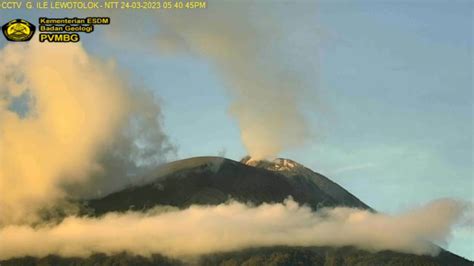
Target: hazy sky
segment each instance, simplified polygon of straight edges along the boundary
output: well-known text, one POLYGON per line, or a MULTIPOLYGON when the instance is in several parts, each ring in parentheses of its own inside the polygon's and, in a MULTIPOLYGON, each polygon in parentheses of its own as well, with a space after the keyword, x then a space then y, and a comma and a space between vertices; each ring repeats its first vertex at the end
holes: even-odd
MULTIPOLYGON (((436 198, 449 197, 472 201, 474 196, 473 169, 473 79, 473 5, 471 1, 321 1, 314 11, 310 10, 305 13, 313 24, 297 27, 291 43, 300 47, 318 64, 313 83, 317 98, 305 102, 318 107, 302 106, 315 135, 311 142, 303 148, 288 151, 280 156, 296 160, 336 181, 369 205, 382 212, 396 213, 436 198)), ((184 54, 169 54, 125 47, 114 43, 105 32, 106 26, 98 26, 98 30, 81 39, 85 48, 93 54, 116 60, 120 68, 129 71, 130 80, 153 89, 162 100, 165 128, 174 143, 178 145, 178 158, 225 153, 226 157, 238 160, 246 154, 236 121, 228 115, 230 97, 222 87, 227 86, 212 63, 200 57, 184 54)), ((474 258, 473 224, 456 229, 449 249, 470 259, 474 258)), ((17 17, 25 18, 35 23, 38 16, 58 16, 58 13, 17 11, 9 12, 2 10, 0 14, 1 23, 17 17)), ((282 26, 287 25, 298 13, 295 6, 305 2, 289 2, 280 13, 282 26)), ((131 20, 140 13, 128 12, 131 20)), ((153 31, 154 24, 148 24, 148 30, 153 31)), ((4 39, 0 37, 0 47, 5 45, 4 39)))

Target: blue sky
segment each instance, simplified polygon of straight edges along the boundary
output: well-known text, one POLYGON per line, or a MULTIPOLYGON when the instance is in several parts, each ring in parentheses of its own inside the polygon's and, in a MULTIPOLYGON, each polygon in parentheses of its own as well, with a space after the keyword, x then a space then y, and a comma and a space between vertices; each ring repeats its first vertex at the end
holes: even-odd
MULTIPOLYGON (((473 157, 473 64, 473 4, 469 1, 321 1, 310 20, 313 25, 300 25, 313 30, 316 34, 296 34, 291 42, 311 48, 308 55, 317 58, 318 71, 310 89, 316 91, 317 99, 308 99, 302 109, 314 132, 314 137, 306 147, 284 152, 281 156, 291 158, 329 177, 346 188, 365 202, 379 211, 394 213, 443 197, 457 198, 470 201, 474 200, 473 157), (317 105, 316 108, 304 108, 308 105, 317 105)), ((128 72, 133 83, 145 86, 155 91, 162 101, 165 130, 178 148, 178 158, 207 155, 216 155, 224 151, 227 158, 238 160, 246 154, 236 121, 228 115, 230 99, 225 83, 214 65, 200 57, 184 54, 164 54, 143 49, 132 49, 115 44, 102 33, 106 25, 83 39, 83 44, 92 54, 116 60, 120 68, 128 72)), ((474 235, 472 226, 456 229, 448 249, 474 260, 474 235)), ((0 19, 4 21, 18 17, 24 17, 35 23, 38 16, 58 15, 52 12, 0 11, 0 19)), ((294 2, 281 11, 282 17, 279 23, 284 26, 299 14, 292 10, 293 6, 304 2, 294 2)), ((130 12, 130 19, 139 14, 130 12)), ((0 46, 6 45, 2 38, 0 46)))

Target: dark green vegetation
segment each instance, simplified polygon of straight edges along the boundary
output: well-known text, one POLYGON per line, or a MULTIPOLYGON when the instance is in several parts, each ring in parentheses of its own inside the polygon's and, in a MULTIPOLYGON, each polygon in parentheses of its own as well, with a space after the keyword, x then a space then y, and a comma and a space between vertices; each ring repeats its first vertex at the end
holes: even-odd
POLYGON ((398 266, 442 266, 446 265, 451 266, 471 266, 473 263, 449 252, 443 251, 436 257, 424 256, 420 256, 409 254, 404 254, 388 251, 373 253, 368 252, 349 247, 338 248, 322 247, 270 247, 268 248, 258 248, 242 250, 243 251, 221 253, 203 256, 197 259, 183 262, 155 255, 150 258, 128 255, 123 253, 112 256, 108 256, 101 254, 95 255, 88 258, 61 258, 57 256, 49 256, 44 258, 38 259, 30 257, 10 260, 2 262, 1 266, 27 266, 31 265, 52 266, 64 266, 68 265, 81 266, 96 266, 100 265, 113 266, 121 266, 132 265, 141 266, 156 265, 171 266, 194 265, 211 266, 215 265, 228 266, 236 266, 240 265, 251 266, 273 265, 274 266, 291 266, 295 265, 304 266, 379 266, 383 265, 398 266))
MULTIPOLYGON (((83 213, 98 216, 112 211, 145 210, 157 205, 168 205, 184 208, 192 204, 217 204, 225 202, 230 199, 257 204, 264 202, 281 202, 289 196, 299 203, 308 205, 315 210, 321 207, 332 206, 343 206, 372 209, 341 187, 327 178, 289 160, 278 159, 272 162, 260 161, 251 161, 246 157, 241 162, 215 157, 199 157, 175 162, 162 166, 147 179, 153 181, 142 185, 128 188, 99 199, 84 201, 83 213)), ((339 265, 437 265, 455 266, 473 265, 473 263, 443 249, 437 257, 412 255, 389 251, 373 253, 350 247, 339 248, 323 247, 264 247, 209 255, 190 261, 189 259, 184 262, 156 255, 151 258, 146 258, 123 253, 110 256, 99 254, 86 258, 61 258, 57 256, 50 256, 43 258, 24 257, 0 262, 0 266, 15 265, 165 265, 181 265, 185 264, 212 265, 320 265, 328 266, 339 265)))
POLYGON ((274 247, 270 248, 263 248, 249 249, 241 251, 228 253, 214 254, 210 256, 203 257, 200 262, 201 265, 224 265, 228 266, 245 265, 249 266, 264 265, 297 265, 346 266, 378 266, 382 265, 401 266, 412 265, 417 266, 458 265, 472 265, 472 263, 451 253, 443 251, 438 257, 434 258, 430 256, 420 256, 409 254, 403 254, 390 251, 385 251, 374 253, 363 251, 349 247, 338 248, 322 247, 274 247))
POLYGON ((153 265, 172 266, 184 265, 183 263, 177 260, 171 259, 158 255, 154 255, 150 258, 129 255, 125 253, 122 253, 111 256, 107 256, 103 254, 98 254, 91 256, 88 258, 63 258, 51 255, 43 258, 25 257, 0 262, 1 266, 36 266, 34 265, 43 266, 129 266, 149 266, 153 265))

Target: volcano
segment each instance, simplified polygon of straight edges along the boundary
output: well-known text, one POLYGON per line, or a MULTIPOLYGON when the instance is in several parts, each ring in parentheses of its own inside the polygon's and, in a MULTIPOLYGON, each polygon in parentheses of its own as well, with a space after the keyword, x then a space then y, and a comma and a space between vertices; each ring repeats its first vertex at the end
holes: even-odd
MULTIPOLYGON (((271 161, 261 160, 254 160, 250 157, 243 158, 241 162, 219 157, 197 157, 164 164, 143 179, 151 181, 140 185, 132 186, 100 198, 80 201, 88 215, 100 216, 109 212, 144 211, 158 205, 167 205, 185 209, 191 205, 215 205, 232 200, 258 205, 264 203, 279 203, 291 196, 296 202, 310 207, 315 211, 321 208, 343 206, 376 211, 345 189, 328 178, 292 160, 280 158, 271 161)), ((276 247, 250 248, 238 251, 206 255, 191 263, 199 265, 471 265, 473 263, 444 249, 436 257, 407 254, 390 251, 372 252, 360 250, 354 247, 297 247, 277 246, 276 247)), ((113 255, 98 254, 87 258, 63 258, 56 256, 37 258, 28 257, 12 259, 0 262, 1 266, 8 265, 181 265, 189 263, 157 255, 147 258, 124 253, 113 255)))
POLYGON ((145 179, 154 181, 144 185, 132 187, 109 195, 103 198, 89 201, 88 206, 93 209, 95 214, 100 215, 110 211, 145 210, 159 204, 185 208, 193 204, 217 205, 232 199, 242 202, 247 202, 255 204, 282 202, 290 196, 299 203, 308 205, 314 210, 323 207, 343 206, 369 209, 371 208, 340 186, 323 176, 293 161, 286 159, 276 159, 272 161, 253 161, 247 156, 240 162, 218 157, 198 157, 169 163, 163 166, 145 179))

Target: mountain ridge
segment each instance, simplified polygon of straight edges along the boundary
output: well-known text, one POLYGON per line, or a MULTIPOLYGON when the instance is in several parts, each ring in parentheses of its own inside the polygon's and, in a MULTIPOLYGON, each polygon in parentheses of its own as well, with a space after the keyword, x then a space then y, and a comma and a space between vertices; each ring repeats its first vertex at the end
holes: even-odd
POLYGON ((243 202, 249 202, 254 204, 282 202, 290 196, 298 203, 308 205, 314 210, 324 207, 344 206, 367 209, 371 208, 337 184, 327 178, 308 169, 306 174, 296 173, 289 171, 274 171, 258 165, 254 166, 221 157, 194 157, 165 164, 149 175, 155 178, 147 177, 148 183, 128 188, 108 195, 102 198, 89 200, 86 204, 99 215, 109 211, 143 210, 148 209, 156 205, 168 205, 181 208, 185 208, 193 204, 209 204, 213 205, 226 202, 231 199, 243 202), (340 194, 336 196, 332 190, 327 192, 318 187, 317 182, 323 183, 340 194))
POLYGON ((350 206, 354 204, 360 208, 373 210, 369 206, 338 184, 325 176, 316 172, 301 164, 292 160, 284 158, 277 158, 271 161, 263 160, 252 160, 250 156, 246 156, 239 162, 252 166, 266 169, 280 173, 290 178, 301 177, 305 178, 313 182, 326 193, 340 203, 340 206, 350 206))

